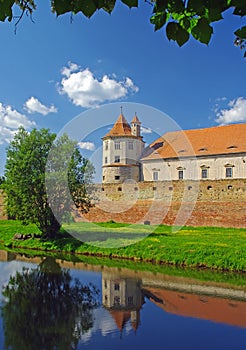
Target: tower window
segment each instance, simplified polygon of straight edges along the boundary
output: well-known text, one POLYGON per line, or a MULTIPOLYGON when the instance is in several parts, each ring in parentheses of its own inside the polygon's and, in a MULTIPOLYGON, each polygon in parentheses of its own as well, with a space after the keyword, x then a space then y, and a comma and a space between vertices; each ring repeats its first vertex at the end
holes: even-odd
POLYGON ((154 181, 158 181, 159 176, 157 175, 159 175, 157 171, 154 171, 153 174, 153 179, 154 181))
POLYGON ((114 286, 114 290, 115 290, 119 291, 120 287, 119 283, 115 283, 114 286))
POLYGON ((108 162, 108 157, 105 157, 105 164, 109 163, 108 162))
POLYGON ((178 173, 178 178, 179 180, 183 180, 184 176, 184 174, 183 170, 179 170, 178 173))
POLYGON ((116 155, 118 156, 115 156, 115 163, 120 163, 120 156, 116 155))
POLYGON ((115 150, 119 150, 120 148, 120 141, 115 141, 114 146, 115 144, 115 150))
POLYGON ((118 175, 116 175, 115 178, 115 180, 120 180, 120 176, 118 175))
POLYGON ((105 150, 108 150, 108 142, 109 141, 105 142, 105 150))
POLYGON ((133 150, 133 141, 129 141, 128 144, 128 148, 129 150, 133 150))

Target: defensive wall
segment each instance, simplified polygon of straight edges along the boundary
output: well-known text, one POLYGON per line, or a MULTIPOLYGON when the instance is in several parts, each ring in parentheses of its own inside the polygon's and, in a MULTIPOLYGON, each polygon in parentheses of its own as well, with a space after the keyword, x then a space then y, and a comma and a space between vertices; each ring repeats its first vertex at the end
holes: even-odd
POLYGON ((97 222, 113 220, 117 222, 140 223, 147 221, 154 224, 164 223, 170 225, 177 224, 195 226, 243 227, 246 227, 246 179, 228 179, 224 180, 204 180, 200 181, 188 180, 164 181, 115 184, 99 184, 95 186, 95 205, 88 214, 83 215, 79 220, 87 220, 97 222))
MULTIPOLYGON (((131 182, 120 184, 97 184, 93 186, 94 190, 94 205, 88 213, 80 216, 76 216, 76 220, 81 221, 88 220, 94 222, 100 222, 113 220, 117 222, 136 223, 143 223, 146 221, 152 224, 158 224, 163 223, 169 225, 177 224, 195 226, 241 227, 246 229, 246 179, 228 179, 226 180, 205 180, 199 181, 187 180, 145 182, 131 182)), ((0 193, 0 219, 8 218, 4 214, 3 193, 0 193)))

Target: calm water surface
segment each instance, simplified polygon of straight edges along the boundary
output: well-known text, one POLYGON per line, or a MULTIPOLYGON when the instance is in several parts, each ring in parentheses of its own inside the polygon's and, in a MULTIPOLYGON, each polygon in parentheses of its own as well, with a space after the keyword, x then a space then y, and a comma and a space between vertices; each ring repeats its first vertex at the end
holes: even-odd
POLYGON ((0 255, 1 312, 0 325, 0 349, 24 350, 35 349, 39 350, 101 349, 206 349, 246 349, 246 289, 242 287, 230 288, 226 285, 187 281, 183 278, 172 277, 159 274, 98 266, 93 266, 81 263, 75 265, 71 263, 51 258, 36 259, 35 263, 25 258, 7 254, 6 251, 0 255))

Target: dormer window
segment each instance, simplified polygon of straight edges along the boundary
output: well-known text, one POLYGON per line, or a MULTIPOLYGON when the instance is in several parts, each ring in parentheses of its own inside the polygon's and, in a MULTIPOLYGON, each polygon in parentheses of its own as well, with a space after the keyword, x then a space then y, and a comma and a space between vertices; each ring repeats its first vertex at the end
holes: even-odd
POLYGON ((201 152, 208 151, 208 148, 204 147, 203 147, 198 150, 201 152))
POLYGON ((231 145, 226 148, 228 149, 234 149, 239 148, 235 145, 231 145))

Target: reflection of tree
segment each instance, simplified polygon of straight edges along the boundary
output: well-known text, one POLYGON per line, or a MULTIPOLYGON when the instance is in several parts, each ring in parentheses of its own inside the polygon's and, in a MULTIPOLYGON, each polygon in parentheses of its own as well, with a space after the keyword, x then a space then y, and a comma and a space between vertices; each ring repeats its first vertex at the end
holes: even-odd
POLYGON ((73 279, 68 270, 62 270, 53 258, 47 258, 42 262, 38 268, 32 269, 23 268, 22 273, 17 272, 15 276, 10 278, 8 285, 3 289, 3 294, 8 300, 2 308, 2 315, 4 323, 5 341, 5 345, 6 349, 19 350, 31 350, 35 349, 44 350, 61 350, 76 349, 79 340, 82 334, 88 331, 93 325, 93 316, 92 312, 93 308, 97 306, 97 296, 98 292, 94 285, 82 285, 77 279, 73 279))

